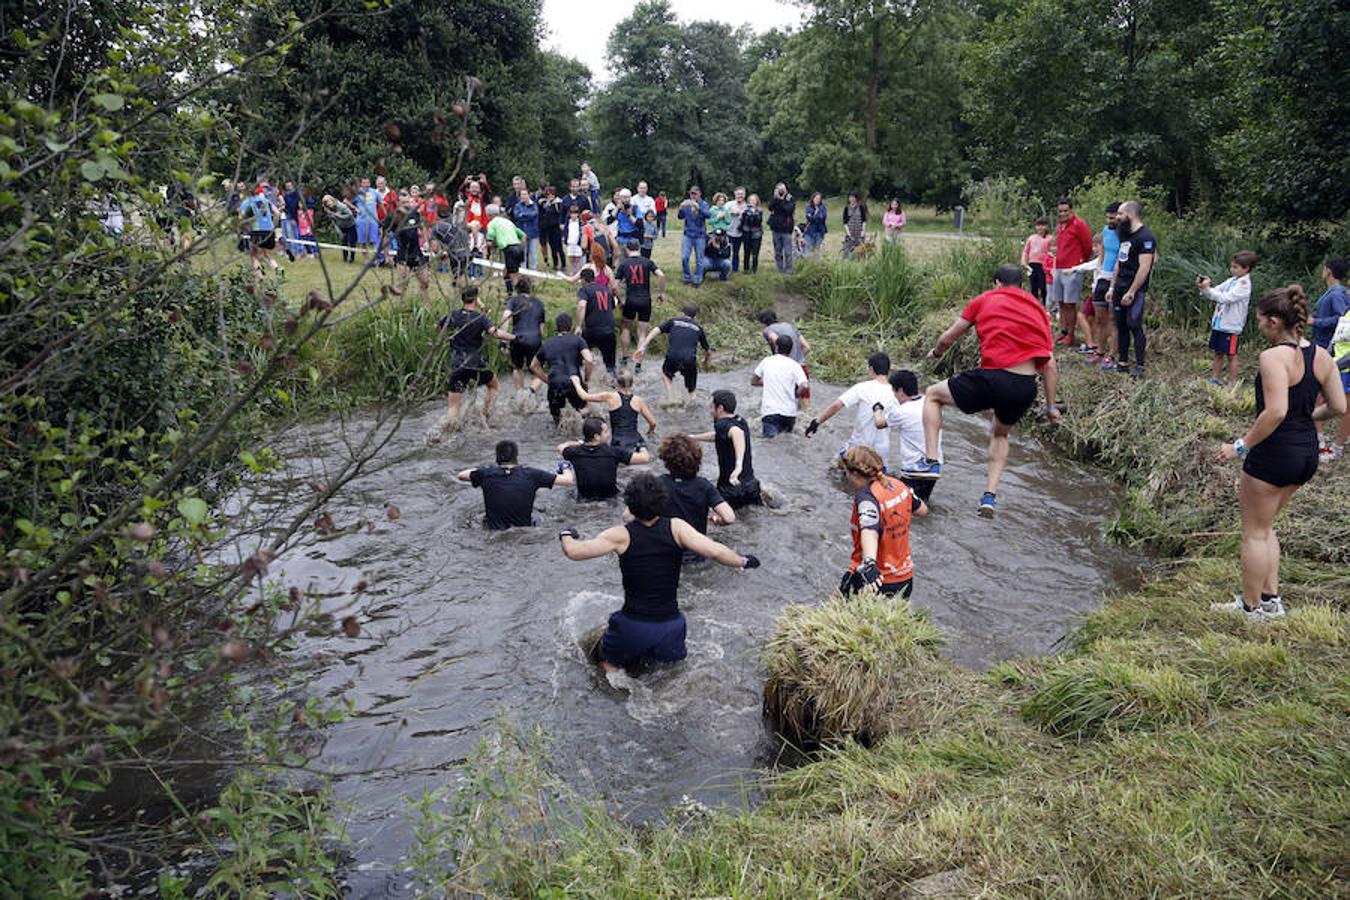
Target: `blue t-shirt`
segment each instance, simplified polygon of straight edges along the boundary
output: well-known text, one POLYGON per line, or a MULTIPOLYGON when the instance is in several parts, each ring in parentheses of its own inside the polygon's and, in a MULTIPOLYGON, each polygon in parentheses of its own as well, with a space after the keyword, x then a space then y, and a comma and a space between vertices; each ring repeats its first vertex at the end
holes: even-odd
POLYGON ((251 231, 271 231, 275 229, 275 224, 273 220, 271 204, 262 195, 254 195, 240 205, 245 217, 251 216, 251 231))
POLYGON ((1313 341, 1319 346, 1329 349, 1339 320, 1350 308, 1350 295, 1344 286, 1338 284, 1331 287, 1320 297, 1314 306, 1312 320, 1313 341))
POLYGON ((378 202, 378 195, 374 188, 370 188, 358 193, 356 200, 358 222, 378 222, 377 206, 378 202))
POLYGON ((1102 273, 1108 276, 1113 273, 1119 252, 1120 240, 1118 235, 1114 229, 1105 226, 1102 231, 1103 253, 1102 273))

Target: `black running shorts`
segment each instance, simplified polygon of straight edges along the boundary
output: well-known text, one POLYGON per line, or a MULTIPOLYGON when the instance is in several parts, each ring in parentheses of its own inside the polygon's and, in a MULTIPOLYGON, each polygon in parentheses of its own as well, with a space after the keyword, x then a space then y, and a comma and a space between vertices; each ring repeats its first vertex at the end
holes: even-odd
POLYGON ((467 368, 458 368, 451 373, 448 390, 452 393, 462 393, 476 386, 490 384, 495 377, 493 372, 489 369, 467 368))
POLYGON ((1037 391, 1036 376, 1012 373, 1001 369, 973 369, 958 373, 947 381, 948 388, 958 408, 964 413, 974 413, 992 409, 997 420, 1002 424, 1010 427, 1016 424, 1036 401, 1037 391))

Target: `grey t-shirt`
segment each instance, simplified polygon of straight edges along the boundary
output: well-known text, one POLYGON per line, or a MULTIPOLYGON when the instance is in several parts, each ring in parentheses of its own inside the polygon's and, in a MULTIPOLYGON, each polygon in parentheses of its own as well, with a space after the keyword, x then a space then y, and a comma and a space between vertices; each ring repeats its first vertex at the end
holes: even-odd
POLYGON ((802 350, 800 332, 794 324, 786 322, 777 322, 762 329, 762 334, 769 343, 771 352, 776 352, 773 344, 769 339, 770 330, 775 334, 784 334, 793 339, 793 347, 789 355, 792 360, 800 364, 805 363, 805 356, 802 350))

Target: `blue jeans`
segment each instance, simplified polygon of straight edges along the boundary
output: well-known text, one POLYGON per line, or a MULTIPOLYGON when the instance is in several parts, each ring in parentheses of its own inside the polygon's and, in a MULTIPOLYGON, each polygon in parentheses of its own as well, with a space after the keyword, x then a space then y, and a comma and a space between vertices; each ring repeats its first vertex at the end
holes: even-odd
POLYGON ((286 250, 292 255, 298 256, 301 252, 301 247, 298 241, 299 234, 298 227, 298 221, 290 218, 282 218, 282 233, 286 250))
POLYGON ((730 259, 709 259, 704 257, 704 275, 705 277, 713 273, 720 273, 721 281, 727 281, 732 271, 732 263, 730 259))
POLYGON ((601 207, 599 203, 600 192, 597 188, 589 191, 589 193, 591 204, 591 208, 593 215, 598 217, 601 211, 601 207))
POLYGON ((742 236, 728 237, 732 249, 731 260, 731 268, 732 272, 738 272, 740 267, 741 246, 743 241, 742 236))
POLYGON ((526 250, 526 267, 533 269, 538 269, 538 259, 540 247, 540 240, 537 236, 533 238, 527 238, 525 242, 526 250))
POLYGON ((696 237, 685 234, 682 236, 681 255, 683 280, 687 283, 699 284, 703 280, 704 254, 707 239, 705 234, 696 237), (690 255, 694 255, 695 271, 691 278, 689 262, 690 255))
POLYGON ((806 253, 811 254, 818 250, 823 242, 825 235, 824 233, 813 233, 809 231, 805 233, 806 253))

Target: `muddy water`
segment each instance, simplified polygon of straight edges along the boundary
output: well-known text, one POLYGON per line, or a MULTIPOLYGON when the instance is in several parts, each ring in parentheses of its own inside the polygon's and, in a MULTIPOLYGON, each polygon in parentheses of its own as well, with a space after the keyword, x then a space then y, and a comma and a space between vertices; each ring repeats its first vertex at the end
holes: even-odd
MULTIPOLYGON (((611 797, 622 812, 641 819, 688 795, 710 802, 741 802, 743 774, 773 761, 777 748, 762 715, 756 655, 784 604, 817 602, 835 586, 850 554, 848 499, 825 475, 852 422, 846 413, 809 441, 797 435, 753 442, 757 474, 784 501, 778 509, 753 509, 714 536, 765 563, 757 572, 738 572, 710 564, 685 568, 680 597, 689 622, 689 659, 678 667, 645 675, 631 691, 615 690, 583 659, 577 640, 621 604, 619 571, 613 558, 576 563, 563 559, 554 533, 571 525, 590 535, 621 520, 619 503, 578 504, 568 488, 540 492, 535 513, 542 527, 490 533, 481 528, 482 495, 453 478, 457 470, 491 461, 493 442, 506 435, 520 441, 522 463, 551 469, 560 439, 544 409, 530 416, 511 408, 507 388, 490 431, 479 425, 427 445, 443 410, 437 403, 407 422, 384 456, 401 460, 352 484, 330 509, 339 527, 370 518, 378 526, 313 540, 273 565, 288 582, 347 603, 358 580, 367 580, 359 638, 347 639, 337 630, 302 641, 296 655, 317 694, 351 697, 356 714, 330 729, 319 766, 381 773, 338 781, 338 798, 347 804, 355 864, 348 871, 355 896, 398 894, 406 880, 398 860, 407 840, 403 798, 452 782, 457 764, 501 715, 548 730, 560 768, 585 795, 611 797), (388 502, 400 507, 396 522, 383 515, 388 502)), ((1051 463, 1032 442, 1015 439, 996 521, 979 519, 974 508, 983 487, 984 423, 958 414, 947 419, 945 473, 933 496, 933 513, 914 528, 915 601, 952 635, 951 656, 969 666, 986 666, 1006 656, 1045 652, 1104 592, 1131 579, 1137 562, 1103 539, 1114 498, 1088 474, 1051 463)), ((662 432, 708 428, 707 391, 733 387, 752 423, 760 400, 745 371, 702 377, 698 400, 674 409, 656 408, 662 432)), ((279 439, 299 486, 341 452, 336 424, 295 430, 279 439)), ((654 400, 661 392, 652 367, 639 376, 638 392, 654 400)), ((840 388, 815 385, 816 409, 838 396, 840 388)), ((715 460, 708 444, 703 473, 715 478, 715 460)))

